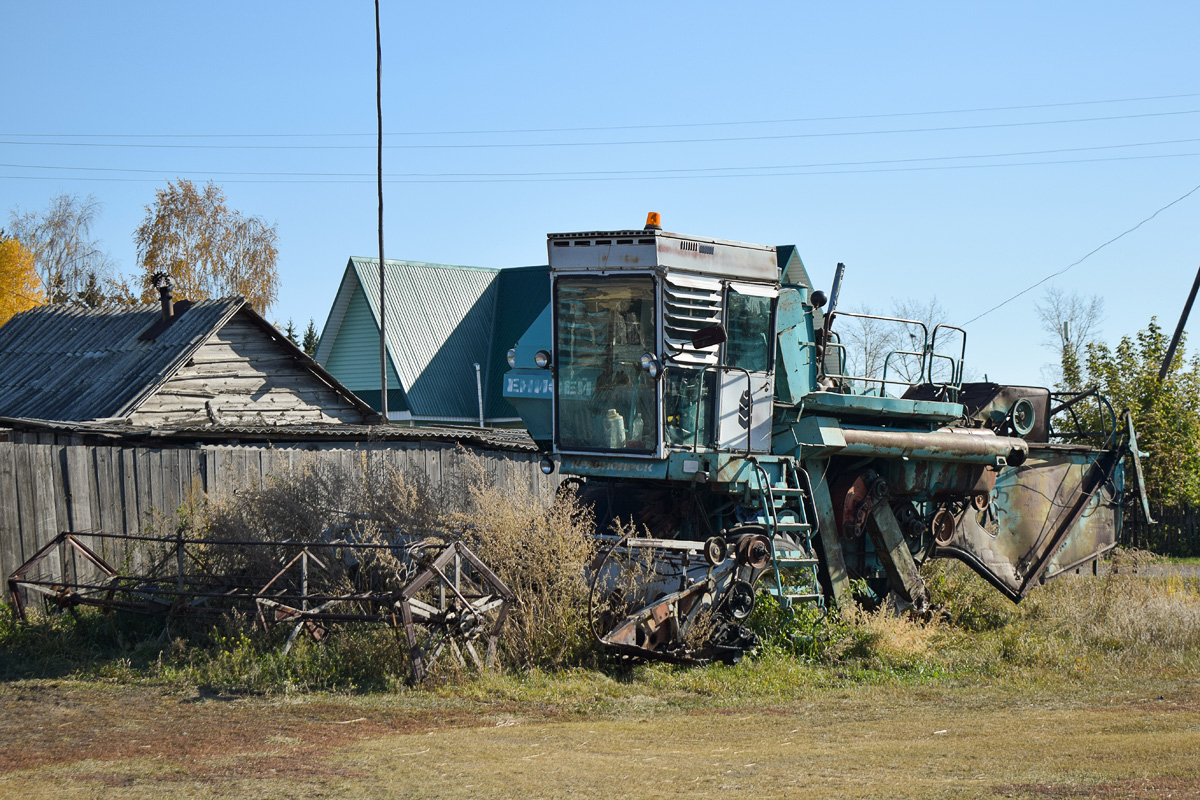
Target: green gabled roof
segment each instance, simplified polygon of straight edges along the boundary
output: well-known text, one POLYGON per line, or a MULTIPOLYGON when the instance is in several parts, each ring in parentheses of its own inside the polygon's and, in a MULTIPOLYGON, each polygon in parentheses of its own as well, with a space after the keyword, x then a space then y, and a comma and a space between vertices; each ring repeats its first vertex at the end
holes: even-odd
MULTIPOLYGON (((508 368, 504 355, 550 299, 547 267, 494 269, 388 259, 385 263, 384 283, 387 300, 385 328, 389 361, 389 411, 392 407, 393 388, 402 391, 404 407, 416 417, 455 421, 477 421, 479 412, 474 364, 479 362, 484 389, 485 417, 491 419, 514 418, 516 414, 501 395, 502 375, 508 368), (392 368, 399 385, 391 387, 392 368)), ((316 359, 336 375, 341 372, 352 389, 378 398, 379 259, 351 257, 318 347, 316 359)))
MULTIPOLYGON (((317 351, 326 369, 332 373, 340 376, 339 380, 376 408, 380 407, 380 374, 378 325, 362 289, 352 276, 345 288, 348 304, 343 304, 341 321, 336 327, 340 335, 328 337, 325 352, 317 351)), ((389 391, 389 411, 408 410, 399 379, 389 356, 387 364, 387 376, 389 391)))
POLYGON ((489 377, 485 384, 485 407, 488 417, 499 419, 519 417, 517 413, 503 396, 503 374, 509 370, 506 352, 515 345, 550 302, 549 266, 507 267, 498 273, 498 289, 489 377))
POLYGON ((811 290, 812 286, 811 280, 794 245, 782 245, 777 247, 777 258, 780 270, 780 281, 785 284, 796 284, 805 286, 811 290))

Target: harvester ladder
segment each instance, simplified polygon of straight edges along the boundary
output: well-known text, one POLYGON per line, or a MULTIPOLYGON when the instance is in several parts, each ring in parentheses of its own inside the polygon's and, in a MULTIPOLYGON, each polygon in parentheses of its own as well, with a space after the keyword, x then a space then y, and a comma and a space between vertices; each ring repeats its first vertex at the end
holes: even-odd
POLYGON ((777 597, 783 606, 790 609, 796 603, 816 602, 822 608, 825 603, 818 579, 818 561, 811 540, 816 531, 805 508, 804 498, 811 495, 811 483, 805 470, 786 460, 781 462, 782 485, 774 485, 765 469, 758 463, 760 497, 766 518, 775 577, 774 586, 768 586, 768 592, 777 597), (785 534, 796 541, 800 549, 777 549, 775 539, 777 533, 785 534), (796 521, 780 521, 779 511, 789 511, 796 521), (787 584, 783 581, 786 572, 787 584), (801 475, 805 486, 801 485, 801 475))

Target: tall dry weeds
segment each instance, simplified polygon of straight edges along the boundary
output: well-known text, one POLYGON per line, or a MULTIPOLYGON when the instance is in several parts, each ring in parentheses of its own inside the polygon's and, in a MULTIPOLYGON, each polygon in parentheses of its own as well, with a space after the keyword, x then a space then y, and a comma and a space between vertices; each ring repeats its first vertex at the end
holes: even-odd
MULTIPOLYGON (((325 462, 309 459, 296 468, 272 474, 261 487, 251 487, 209 501, 203 514, 196 518, 194 532, 217 542, 252 542, 255 546, 215 544, 196 548, 195 553, 208 573, 260 587, 280 570, 280 566, 300 551, 295 545, 282 543, 346 541, 367 544, 391 544, 413 537, 449 538, 447 513, 424 474, 406 471, 392 464, 363 456, 350 470, 325 462)), ((326 566, 321 580, 331 587, 377 589, 406 580, 406 567, 386 549, 360 549, 351 554, 328 547, 314 547, 312 551, 326 566)))
POLYGON ((1075 645, 1126 666, 1148 666, 1161 661, 1173 662, 1200 653, 1200 582, 1179 577, 1153 578, 1114 571, 1103 578, 1067 576, 1051 582, 1030 597, 1026 614, 1041 625, 1075 645))
POLYGON ((517 670, 532 668, 555 669, 577 664, 592 645, 587 627, 587 567, 595 552, 591 531, 594 523, 591 512, 580 505, 572 493, 563 494, 549 507, 525 487, 503 488, 490 481, 479 462, 467 466, 474 471, 465 485, 467 508, 456 516, 464 541, 513 591, 516 599, 501 639, 501 660, 506 667, 517 670))
MULTIPOLYGON (((362 459, 349 470, 315 460, 271 476, 262 487, 251 487, 208 503, 203 513, 190 517, 191 535, 204 535, 213 540, 259 543, 253 547, 216 545, 193 548, 207 571, 246 586, 263 586, 298 549, 282 543, 348 541, 386 545, 416 539, 445 542, 461 539, 511 588, 516 598, 501 636, 500 663, 509 669, 560 668, 575 664, 591 646, 586 624, 587 566, 593 554, 592 516, 569 495, 549 507, 519 480, 515 488, 503 486, 481 460, 460 452, 454 460, 458 469, 435 488, 421 472, 407 470, 380 459, 362 459)), ((341 551, 330 548, 313 548, 328 568, 319 576, 327 588, 345 590, 399 589, 412 574, 388 549, 341 551)))

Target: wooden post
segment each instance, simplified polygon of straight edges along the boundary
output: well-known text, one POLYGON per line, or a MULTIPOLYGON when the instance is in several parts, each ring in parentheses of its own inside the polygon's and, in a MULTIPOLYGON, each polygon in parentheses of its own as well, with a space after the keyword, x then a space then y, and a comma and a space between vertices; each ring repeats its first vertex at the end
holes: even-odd
POLYGON ((308 550, 306 547, 301 553, 301 606, 304 611, 308 611, 308 601, 307 597, 308 591, 308 550))

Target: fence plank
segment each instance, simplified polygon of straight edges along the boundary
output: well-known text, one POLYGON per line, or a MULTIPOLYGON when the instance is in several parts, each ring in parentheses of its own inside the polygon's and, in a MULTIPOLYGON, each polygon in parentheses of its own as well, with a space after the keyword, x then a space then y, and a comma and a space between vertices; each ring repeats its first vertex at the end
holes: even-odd
POLYGON ((23 563, 20 542, 20 519, 18 511, 15 458, 17 449, 22 446, 11 442, 0 442, 0 578, 5 579, 23 563))
MULTIPOLYGON (((27 551, 31 555, 54 538, 59 531, 59 508, 63 503, 58 496, 61 492, 55 467, 59 449, 53 445, 33 445, 31 449, 29 478, 32 483, 29 494, 32 501, 32 515, 34 522, 29 537, 23 536, 27 551)), ((47 578, 58 580, 62 577, 61 565, 57 559, 49 558, 44 561, 46 567, 42 574, 47 578)))

